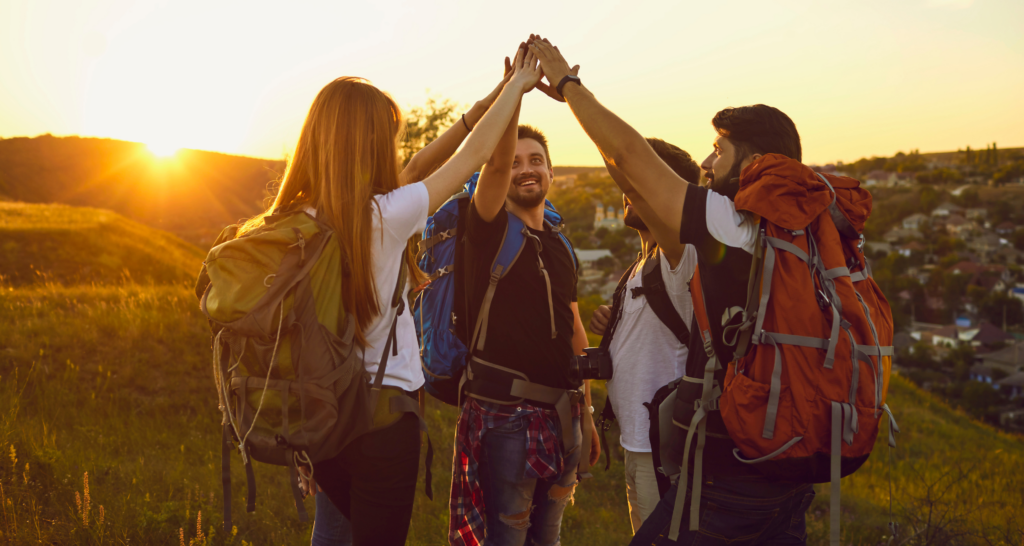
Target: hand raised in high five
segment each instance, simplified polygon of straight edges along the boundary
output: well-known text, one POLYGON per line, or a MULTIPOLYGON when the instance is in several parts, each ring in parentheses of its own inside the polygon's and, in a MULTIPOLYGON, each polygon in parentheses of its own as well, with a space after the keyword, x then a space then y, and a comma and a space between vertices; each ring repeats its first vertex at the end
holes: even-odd
POLYGON ((484 109, 473 119, 474 123, 482 116, 484 111, 494 102, 499 95, 501 91, 511 78, 513 73, 512 65, 508 56, 504 58, 504 70, 503 77, 494 89, 479 102, 484 105, 484 109))
POLYGON ((566 75, 576 75, 579 69, 579 65, 570 68, 559 50, 546 39, 532 34, 527 46, 540 62, 544 74, 548 81, 547 86, 554 92, 552 96, 557 96, 559 100, 564 102, 565 98, 558 95, 556 87, 566 75))
MULTIPOLYGON (((548 85, 542 81, 538 82, 536 88, 555 100, 561 102, 565 102, 565 98, 559 94, 556 89, 558 83, 560 79, 556 79, 548 78, 550 83, 548 85)), ((574 76, 578 76, 580 65, 575 65, 570 69, 568 73, 574 76)), ((548 41, 542 38, 538 35, 531 34, 528 44, 536 40, 542 40, 546 42, 548 41)), ((554 48, 557 52, 557 47, 554 48)))
POLYGON ((535 54, 526 47, 521 46, 518 50, 515 58, 512 64, 513 74, 510 83, 518 86, 521 93, 526 93, 533 89, 540 80, 543 74, 535 54))

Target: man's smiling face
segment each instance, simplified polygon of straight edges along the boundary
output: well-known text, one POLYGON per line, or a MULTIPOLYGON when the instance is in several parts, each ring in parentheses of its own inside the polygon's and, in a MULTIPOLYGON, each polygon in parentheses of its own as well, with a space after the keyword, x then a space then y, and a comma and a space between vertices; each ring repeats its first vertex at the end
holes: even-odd
POLYGON ((510 201, 523 208, 532 208, 543 205, 544 200, 549 189, 553 173, 543 148, 540 143, 531 138, 518 139, 516 152, 511 171, 512 179, 507 196, 510 201))

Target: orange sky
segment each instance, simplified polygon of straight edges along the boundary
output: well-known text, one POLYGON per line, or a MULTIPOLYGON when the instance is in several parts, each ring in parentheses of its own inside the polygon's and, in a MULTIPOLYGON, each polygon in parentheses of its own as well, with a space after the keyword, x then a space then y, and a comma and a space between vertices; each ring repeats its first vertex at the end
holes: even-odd
MULTIPOLYGON (((1024 146, 1024 2, 1017 0, 746 0, 711 2, 519 2, 499 10, 496 3, 436 2, 288 2, 168 0, 4 0, 0 12, 0 137, 80 134, 146 142, 161 150, 184 147, 274 158, 290 153, 312 98, 322 85, 341 74, 368 77, 405 107, 422 104, 429 94, 468 104, 485 95, 500 75, 502 58, 532 31, 548 36, 581 71, 582 80, 604 103, 645 134, 674 142, 700 159, 711 150, 710 118, 722 107, 763 102, 780 108, 794 118, 803 138, 806 163, 821 163, 906 150, 939 151, 996 142, 1002 147, 1024 146)), ((524 100, 523 120, 547 132, 555 164, 596 165, 600 157, 566 107, 535 92, 524 100)))

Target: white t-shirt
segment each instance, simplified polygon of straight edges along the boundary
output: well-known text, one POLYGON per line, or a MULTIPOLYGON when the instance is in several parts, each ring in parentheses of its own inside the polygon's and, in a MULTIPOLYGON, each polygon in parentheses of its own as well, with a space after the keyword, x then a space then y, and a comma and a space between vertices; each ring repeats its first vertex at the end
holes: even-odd
MULTIPOLYGON (((369 326, 364 334, 367 344, 365 355, 365 368, 374 378, 378 367, 396 311, 391 305, 391 300, 405 254, 406 244, 409 238, 419 233, 425 228, 429 210, 429 194, 423 182, 401 187, 389 193, 375 197, 380 209, 380 215, 374 206, 372 244, 373 271, 381 313, 369 326)), ((424 383, 419 350, 419 344, 406 289, 404 296, 405 300, 405 310, 398 320, 396 328, 398 355, 390 354, 382 384, 412 391, 419 389, 424 383)))
MULTIPOLYGON (((650 402, 658 389, 685 374, 688 350, 662 322, 647 303, 646 296, 631 297, 631 289, 642 284, 642 262, 634 269, 634 273, 626 285, 622 300, 622 312, 609 348, 613 363, 613 377, 608 382, 608 391, 621 432, 620 443, 624 449, 634 452, 652 452, 649 434, 650 416, 643 402, 650 402)), ((693 307, 687 285, 696 267, 697 257, 695 249, 687 244, 682 257, 674 269, 670 269, 668 260, 659 249, 661 272, 670 300, 688 327, 692 319, 693 307)))
POLYGON ((728 246, 741 248, 749 253, 753 254, 759 225, 750 214, 737 211, 734 202, 727 197, 712 191, 708 191, 706 201, 706 218, 708 231, 719 242, 728 246))

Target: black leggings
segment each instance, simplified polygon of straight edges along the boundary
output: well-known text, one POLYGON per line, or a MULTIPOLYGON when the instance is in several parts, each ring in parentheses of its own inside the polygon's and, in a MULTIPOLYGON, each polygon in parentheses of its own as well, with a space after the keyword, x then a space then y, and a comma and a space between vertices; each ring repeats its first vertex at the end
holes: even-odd
POLYGON ((339 455, 315 465, 314 478, 317 484, 352 524, 353 542, 355 546, 368 545, 401 545, 405 544, 411 518, 419 465, 420 431, 417 415, 405 413, 395 424, 385 429, 365 434, 348 445, 339 455))

